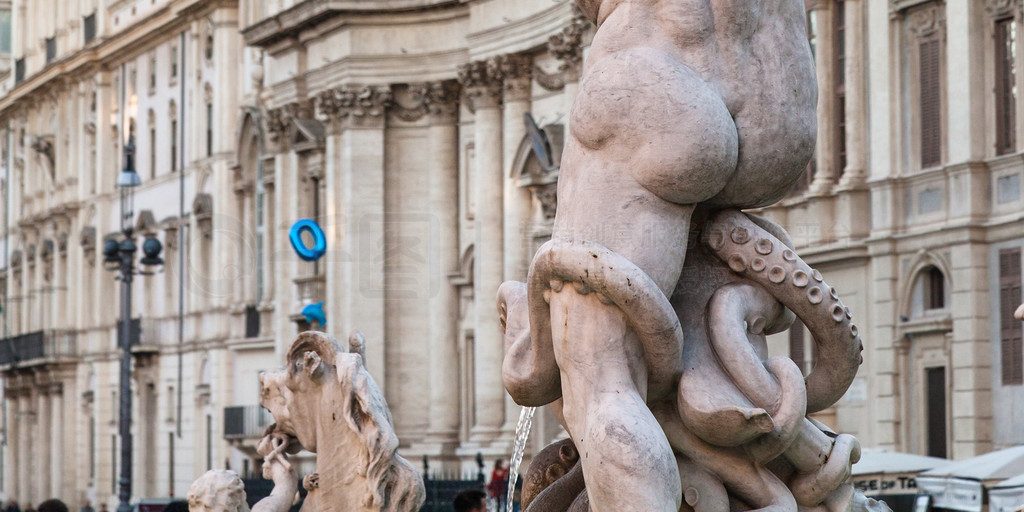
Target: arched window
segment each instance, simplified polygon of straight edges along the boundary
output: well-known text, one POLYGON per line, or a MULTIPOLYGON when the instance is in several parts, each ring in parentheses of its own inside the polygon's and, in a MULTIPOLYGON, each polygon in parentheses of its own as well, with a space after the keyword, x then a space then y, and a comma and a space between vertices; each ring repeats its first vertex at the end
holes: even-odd
POLYGON ((936 265, 928 265, 919 271, 915 278, 911 301, 911 317, 920 317, 934 312, 948 310, 949 297, 945 274, 936 265))

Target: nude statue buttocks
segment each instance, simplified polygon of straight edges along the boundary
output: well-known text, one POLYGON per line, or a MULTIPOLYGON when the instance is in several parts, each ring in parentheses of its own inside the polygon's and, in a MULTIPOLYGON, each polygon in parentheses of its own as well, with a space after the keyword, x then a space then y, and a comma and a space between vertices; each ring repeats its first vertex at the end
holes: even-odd
MULTIPOLYGON (((580 8, 598 25, 570 120, 570 133, 563 154, 558 187, 558 207, 552 239, 589 241, 611 250, 641 269, 665 296, 671 298, 685 261, 692 214, 700 204, 710 208, 747 208, 765 206, 782 198, 805 170, 816 138, 815 110, 817 95, 813 65, 806 37, 803 0, 677 0, 671 1, 579 0, 580 8)), ((564 424, 579 450, 593 511, 679 511, 681 491, 674 453, 649 406, 672 393, 663 384, 664 365, 634 364, 650 356, 640 334, 620 307, 580 286, 553 286, 548 297, 553 350, 560 377, 564 424)))

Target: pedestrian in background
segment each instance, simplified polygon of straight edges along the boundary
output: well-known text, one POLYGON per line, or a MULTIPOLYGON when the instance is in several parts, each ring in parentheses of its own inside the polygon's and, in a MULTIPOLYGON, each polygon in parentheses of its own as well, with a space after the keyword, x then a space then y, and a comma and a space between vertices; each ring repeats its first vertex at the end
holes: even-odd
POLYGON ((39 507, 38 512, 69 512, 68 507, 60 499, 52 498, 41 503, 39 507))
POLYGON ((501 512, 505 507, 509 476, 509 468, 504 465, 503 459, 496 459, 494 467, 488 487, 488 492, 497 505, 497 512, 501 512))
POLYGON ((486 495, 483 491, 476 489, 472 489, 462 491, 456 495, 453 501, 454 512, 486 512, 486 495))
POLYGON ((95 512, 95 511, 91 505, 91 502, 88 500, 86 500, 84 505, 80 508, 79 512, 95 512))
POLYGON ((9 499, 6 505, 3 510, 3 512, 21 512, 20 508, 15 500, 9 499))

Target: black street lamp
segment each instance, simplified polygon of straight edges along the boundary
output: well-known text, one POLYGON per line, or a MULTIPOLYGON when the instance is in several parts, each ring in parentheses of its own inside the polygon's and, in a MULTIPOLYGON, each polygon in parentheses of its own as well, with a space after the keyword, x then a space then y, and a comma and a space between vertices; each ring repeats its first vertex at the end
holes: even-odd
MULTIPOLYGON (((130 386, 132 357, 131 352, 131 283, 135 274, 134 257, 137 248, 133 240, 134 189, 142 183, 135 169, 134 150, 134 133, 130 130, 128 141, 124 148, 125 156, 125 167, 118 176, 117 185, 120 191, 121 229, 124 238, 120 242, 109 238, 104 244, 105 269, 120 272, 116 279, 121 280, 120 347, 122 351, 120 363, 120 400, 119 433, 121 444, 121 467, 118 512, 131 512, 132 460, 133 456, 131 428, 132 399, 130 386)), ((164 262, 159 256, 162 246, 156 238, 147 238, 143 244, 144 258, 140 261, 144 265, 160 265, 164 262)))

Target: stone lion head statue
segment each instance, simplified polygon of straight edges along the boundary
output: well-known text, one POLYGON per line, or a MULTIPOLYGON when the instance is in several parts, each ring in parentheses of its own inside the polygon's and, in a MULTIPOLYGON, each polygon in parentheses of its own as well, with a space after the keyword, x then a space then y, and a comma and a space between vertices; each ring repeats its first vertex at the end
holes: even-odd
POLYGON ((250 512, 246 499, 243 482, 237 474, 231 471, 223 470, 210 470, 203 475, 190 486, 187 495, 187 500, 190 512, 250 512))
POLYGON ((274 417, 277 431, 296 438, 303 448, 312 452, 335 454, 342 450, 346 460, 323 464, 318 458, 318 473, 321 482, 346 482, 347 495, 359 494, 362 506, 377 510, 406 510, 406 505, 413 502, 422 503, 424 494, 421 479, 409 463, 397 455, 398 439, 394 432, 392 418, 383 394, 367 370, 365 364, 365 340, 359 331, 353 331, 349 338, 349 350, 344 350, 336 339, 322 332, 308 331, 297 336, 290 348, 284 369, 260 375, 261 403, 274 417), (324 467, 339 474, 328 476, 324 467))

